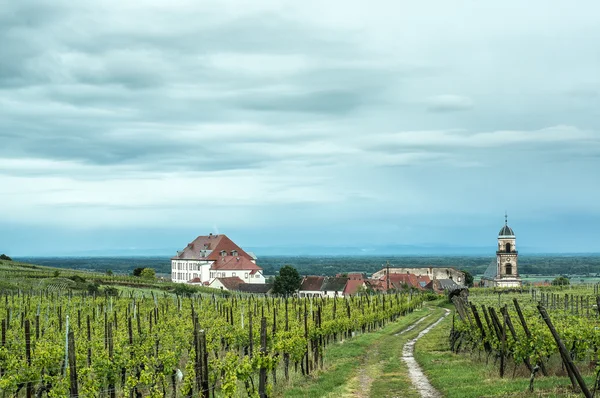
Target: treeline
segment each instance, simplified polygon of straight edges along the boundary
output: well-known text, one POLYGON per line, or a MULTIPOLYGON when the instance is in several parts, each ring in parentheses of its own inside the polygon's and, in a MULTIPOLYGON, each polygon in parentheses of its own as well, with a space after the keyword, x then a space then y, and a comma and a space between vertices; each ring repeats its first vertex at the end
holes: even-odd
MULTIPOLYGON (((490 262, 495 261, 495 255, 486 256, 321 256, 259 256, 258 263, 264 270, 265 275, 275 275, 283 265, 291 265, 302 275, 318 274, 331 276, 339 273, 354 272, 363 272, 371 274, 381 269, 388 260, 391 267, 453 267, 466 270, 474 275, 483 274, 490 262)), ((104 272, 110 270, 117 274, 130 274, 137 268, 154 268, 157 274, 170 274, 171 270, 170 259, 166 257, 57 257, 55 258, 18 258, 19 261, 47 266, 104 272)), ((530 274, 545 275, 587 275, 594 276, 600 273, 600 255, 519 255, 519 274, 524 275, 530 274)))

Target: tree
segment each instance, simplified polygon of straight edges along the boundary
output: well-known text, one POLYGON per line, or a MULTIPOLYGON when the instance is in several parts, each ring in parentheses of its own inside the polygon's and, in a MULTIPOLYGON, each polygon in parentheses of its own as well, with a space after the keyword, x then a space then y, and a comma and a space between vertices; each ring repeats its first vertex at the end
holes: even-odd
POLYGON ((465 275, 465 279, 464 284, 468 287, 473 287, 474 278, 470 272, 465 270, 461 270, 465 275))
POLYGON ((559 276, 552 281, 552 285, 555 286, 561 286, 570 285, 570 281, 567 277, 563 276, 559 276))
POLYGON ((111 269, 107 269, 109 270, 106 270, 106 274, 107 276, 111 276, 113 275, 113 271, 111 269))
POLYGON ((198 290, 194 288, 195 287, 186 284, 180 283, 173 289, 173 293, 174 293, 178 296, 190 297, 191 296, 198 290))
POLYGON ((285 265, 279 270, 279 274, 275 277, 273 291, 274 294, 285 295, 285 296, 290 295, 294 293, 299 289, 302 282, 302 278, 299 274, 297 270, 293 267, 289 265, 285 265))
POLYGON ((140 273, 139 277, 146 279, 155 279, 156 273, 154 269, 152 268, 144 268, 140 273))
POLYGON ((139 276, 137 277, 141 276, 141 272, 145 269, 143 267, 139 267, 134 269, 132 275, 135 276, 139 276))
POLYGON ((13 260, 8 256, 6 254, 2 254, 1 256, 0 254, 0 260, 11 261, 13 260))

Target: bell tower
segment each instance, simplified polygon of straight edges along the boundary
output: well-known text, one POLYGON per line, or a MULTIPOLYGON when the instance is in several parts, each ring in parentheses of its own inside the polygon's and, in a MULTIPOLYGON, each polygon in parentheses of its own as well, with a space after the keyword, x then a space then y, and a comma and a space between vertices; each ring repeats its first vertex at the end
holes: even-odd
POLYGON ((498 247, 496 252, 497 258, 497 280, 506 280, 506 283, 513 279, 517 279, 520 286, 520 279, 518 271, 518 252, 516 248, 516 237, 513 230, 508 225, 507 220, 507 216, 505 213, 505 223, 498 235, 498 247))

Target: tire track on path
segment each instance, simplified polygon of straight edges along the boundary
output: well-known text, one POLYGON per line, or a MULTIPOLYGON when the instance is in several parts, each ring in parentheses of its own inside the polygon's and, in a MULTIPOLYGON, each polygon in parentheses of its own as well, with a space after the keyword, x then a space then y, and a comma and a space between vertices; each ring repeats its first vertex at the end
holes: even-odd
POLYGON ((402 357, 408 368, 410 379, 416 389, 423 398, 441 398, 442 396, 430 383, 429 381, 414 358, 414 347, 416 342, 449 315, 450 311, 446 308, 446 313, 435 322, 420 332, 417 337, 408 341, 403 348, 402 357))

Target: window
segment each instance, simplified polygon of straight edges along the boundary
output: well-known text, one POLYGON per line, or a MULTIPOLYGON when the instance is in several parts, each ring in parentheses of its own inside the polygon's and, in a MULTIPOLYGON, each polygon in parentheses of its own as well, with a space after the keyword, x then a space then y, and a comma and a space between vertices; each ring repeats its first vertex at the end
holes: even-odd
POLYGON ((506 266, 506 274, 508 275, 512 275, 512 265, 509 263, 507 263, 506 266))
POLYGON ((506 243, 505 246, 505 251, 507 252, 511 252, 511 245, 510 243, 506 243))
POLYGON ((245 279, 248 279, 248 273, 245 273, 245 279))
POLYGON ((232 274, 232 277, 235 277, 236 275, 236 274, 234 271, 232 274))

